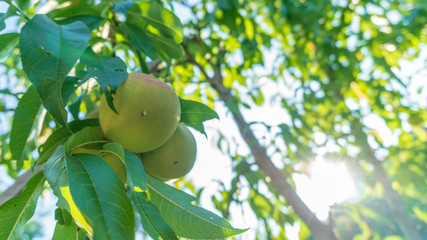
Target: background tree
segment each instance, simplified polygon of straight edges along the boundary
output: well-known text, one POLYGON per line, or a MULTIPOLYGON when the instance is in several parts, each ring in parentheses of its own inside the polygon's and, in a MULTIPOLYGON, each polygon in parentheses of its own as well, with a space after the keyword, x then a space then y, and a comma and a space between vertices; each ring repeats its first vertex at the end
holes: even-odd
MULTIPOLYGON (((221 182, 222 190, 211 199, 226 219, 233 214, 231 206, 249 205, 261 225, 256 231, 258 239, 286 239, 285 225, 301 224, 300 238, 331 239, 422 239, 427 237, 426 168, 427 138, 425 120, 425 84, 419 84, 418 92, 411 89, 418 84, 405 75, 404 61, 426 61, 422 54, 427 38, 427 8, 423 1, 302 1, 281 0, 255 1, 222 0, 218 1, 183 1, 107 2, 79 1, 38 2, 33 5, 26 1, 7 2, 9 7, 0 17, 0 28, 6 18, 18 15, 19 33, 0 34, 0 55, 4 68, 2 97, 5 105, 2 116, 6 130, 2 132, 2 162, 11 177, 16 177, 19 171, 44 162, 48 158, 42 145, 55 129, 68 126, 73 131, 70 119, 77 119, 98 105, 101 93, 109 96, 124 79, 122 73, 140 71, 152 73, 171 84, 180 97, 201 102, 215 109, 226 108, 241 135, 232 137, 220 130, 217 147, 230 157, 233 169, 231 182, 221 182), (357 202, 337 204, 332 208, 327 221, 321 221, 296 192, 293 175, 302 171, 301 166, 310 166, 317 156, 345 164, 360 185, 361 195, 357 202), (55 49, 55 43, 45 42, 39 55, 29 51, 40 46, 32 43, 50 29, 74 22, 75 29, 64 28, 63 43, 73 45, 72 50, 63 52, 67 59, 53 78, 48 77, 54 63, 35 66, 38 59, 50 57, 48 53, 60 58, 54 50, 44 51, 48 47, 55 49), (278 124, 249 120, 251 112, 270 105, 281 107, 278 124), (396 141, 390 142, 374 125, 390 132, 396 141), (19 104, 38 102, 25 110, 18 112, 19 104), (25 135, 17 144, 14 130, 25 135), (52 92, 63 94, 51 102, 52 92), (61 107, 62 100, 70 116, 61 107), (93 77, 97 78, 99 85, 94 84, 93 77), (14 105, 20 99, 14 115, 14 105), (247 152, 238 149, 247 148, 247 152)), ((190 181, 180 180, 174 186, 192 191, 199 199, 204 193, 190 181)), ((202 132, 204 117, 194 122, 188 119, 187 124, 202 132)), ((22 188, 16 186, 9 190, 15 196, 22 188)))

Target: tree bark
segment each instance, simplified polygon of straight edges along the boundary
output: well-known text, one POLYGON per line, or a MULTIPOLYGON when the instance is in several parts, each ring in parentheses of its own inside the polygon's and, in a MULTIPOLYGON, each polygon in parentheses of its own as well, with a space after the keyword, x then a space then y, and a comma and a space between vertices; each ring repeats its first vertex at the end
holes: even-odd
POLYGON ((235 121, 239 129, 240 134, 250 149, 255 159, 255 162, 259 167, 271 179, 271 183, 285 199, 299 217, 301 218, 311 231, 312 235, 318 240, 337 240, 335 234, 330 226, 321 222, 302 200, 287 180, 288 176, 280 171, 273 163, 267 153, 265 148, 261 145, 241 113, 237 101, 229 89, 225 88, 222 77, 220 64, 219 60, 214 68, 214 76, 210 77, 205 70, 195 59, 185 45, 184 50, 190 62, 195 64, 210 84, 212 88, 216 90, 220 98, 226 105, 232 114, 235 121))
POLYGON ((300 198, 287 180, 288 176, 284 175, 273 163, 268 155, 267 156, 266 150, 259 142, 243 117, 239 109, 236 101, 229 90, 224 87, 219 81, 214 79, 210 79, 211 86, 217 91, 222 101, 228 106, 239 129, 240 133, 254 156, 256 164, 270 177, 271 183, 278 191, 278 192, 284 196, 297 215, 301 218, 310 229, 314 237, 319 240, 333 240, 337 239, 331 227, 321 222, 300 198), (230 107, 230 104, 235 106, 230 107))
POLYGON ((44 164, 37 167, 36 168, 34 174, 33 174, 31 170, 29 170, 18 178, 12 186, 11 186, 7 189, 1 194, 0 195, 0 205, 15 197, 20 194, 25 186, 32 176, 37 173, 43 170, 44 164))

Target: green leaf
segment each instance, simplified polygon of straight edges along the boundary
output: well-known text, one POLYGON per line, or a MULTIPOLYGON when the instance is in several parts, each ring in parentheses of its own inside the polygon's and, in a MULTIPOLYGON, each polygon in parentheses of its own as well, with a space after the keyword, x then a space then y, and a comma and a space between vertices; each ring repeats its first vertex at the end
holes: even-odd
POLYGON ((8 33, 0 35, 0 60, 7 56, 15 47, 18 44, 20 35, 17 33, 8 33))
POLYGON ((99 12, 90 5, 86 3, 81 3, 73 5, 67 7, 54 10, 46 14, 57 23, 62 25, 80 21, 89 27, 88 28, 92 30, 100 26, 104 21, 101 16, 99 12))
POLYGON ((181 116, 180 121, 187 125, 192 127, 202 133, 205 134, 203 122, 212 119, 219 119, 218 114, 207 106, 202 103, 190 100, 185 100, 180 98, 181 112, 181 116))
POLYGON ((104 21, 105 20, 101 18, 96 16, 90 15, 79 15, 77 16, 70 17, 60 20, 56 20, 56 24, 57 23, 61 25, 64 25, 76 22, 81 22, 85 24, 90 30, 93 30, 99 27, 104 21))
POLYGON ((44 106, 60 124, 67 127, 67 114, 64 107, 61 94, 64 80, 69 72, 87 47, 87 41, 91 35, 90 31, 87 26, 80 22, 72 23, 68 25, 59 25, 54 22, 44 15, 36 15, 22 27, 19 45, 21 53, 23 68, 29 79, 37 89, 44 106))
POLYGON ((10 137, 10 148, 12 155, 12 159, 17 160, 16 168, 18 172, 23 166, 24 160, 28 159, 30 153, 36 148, 36 140, 39 135, 44 118, 44 115, 41 100, 34 86, 30 86, 26 92, 19 101, 13 119, 10 137))
POLYGON ((154 1, 148 2, 142 2, 137 4, 140 8, 133 7, 128 11, 128 15, 137 18, 141 18, 145 24, 149 24, 150 25, 159 32, 162 37, 167 39, 171 39, 175 42, 181 42, 183 38, 183 26, 178 17, 175 16, 172 12, 165 8, 159 3, 154 1))
POLYGON ((130 200, 127 198, 124 186, 119 178, 107 163, 97 156, 89 154, 76 154, 72 156, 66 154, 66 163, 69 180, 70 191, 77 206, 89 223, 93 230, 93 240, 124 239, 133 240, 135 232, 133 210, 130 200))
POLYGON ((159 239, 159 235, 164 239, 177 239, 176 235, 170 227, 165 223, 157 209, 149 202, 145 193, 136 192, 136 190, 141 191, 147 189, 144 167, 140 159, 133 153, 124 149, 121 145, 115 142, 111 142, 104 145, 104 149, 103 152, 108 152, 114 154, 124 161, 126 167, 128 188, 130 191, 132 201, 136 209, 140 215, 144 230, 148 232, 153 239, 159 239))
POLYGON ((227 220, 207 210, 196 206, 191 203, 195 198, 182 191, 168 185, 147 175, 147 183, 150 201, 158 208, 163 218, 170 226, 178 236, 193 239, 212 239, 227 238, 231 236, 245 232, 248 229, 239 229, 233 228, 227 220))
POLYGON ((36 206, 38 197, 42 191, 45 180, 44 176, 42 172, 40 172, 32 177, 28 182, 25 187, 23 191, 17 196, 11 199, 0 206, 0 239, 8 240, 11 239, 21 239, 22 235, 23 225, 31 218, 34 213, 36 206))
POLYGON ((55 214, 55 219, 57 222, 57 224, 68 226, 69 225, 73 222, 73 218, 72 217, 67 211, 67 210, 61 208, 57 208, 55 211, 54 216, 55 214))
POLYGON ((17 7, 21 9, 28 9, 31 3, 31 1, 29 0, 16 0, 15 2, 17 7))
POLYGON ((146 176, 144 168, 142 163, 140 159, 133 153, 127 150, 124 150, 125 162, 126 167, 127 171, 128 184, 130 184, 131 189, 134 189, 134 187, 138 187, 142 190, 147 190, 146 180, 146 176))
POLYGON ((142 190, 147 190, 145 175, 145 171, 142 163, 140 159, 133 153, 129 151, 124 149, 119 143, 111 142, 104 145, 102 152, 108 152, 114 154, 121 159, 124 163, 126 168, 127 176, 127 182, 130 190, 136 187, 142 190))
POLYGON ((128 36, 129 41, 136 49, 137 50, 143 53, 149 57, 149 58, 154 59, 155 57, 155 46, 153 42, 138 26, 128 23, 121 23, 119 29, 121 31, 128 36))
POLYGON ((87 64, 88 72, 89 75, 97 80, 106 97, 108 104, 113 111, 117 112, 113 104, 113 99, 112 94, 116 92, 118 87, 126 80, 128 76, 126 64, 118 57, 112 58, 100 55, 93 52, 91 48, 88 48, 83 55, 81 59, 81 64, 87 64))
POLYGON ((47 161, 43 170, 45 176, 53 192, 58 198, 58 202, 57 204, 59 208, 70 210, 69 206, 67 202, 63 197, 61 193, 61 187, 68 187, 68 176, 66 170, 64 158, 65 154, 63 147, 59 147, 54 153, 47 161))
POLYGON ((109 142, 103 146, 103 149, 107 151, 102 151, 105 152, 109 152, 114 154, 120 158, 124 163, 125 159, 125 155, 123 147, 118 143, 114 142, 109 142))
POLYGON ((309 238, 310 236, 310 230, 306 224, 302 221, 299 221, 300 225, 300 230, 298 235, 299 237, 299 239, 304 240, 309 238))
POLYGON ((62 225, 58 223, 56 225, 54 233, 52 240, 86 240, 87 236, 85 232, 81 229, 72 221, 69 225, 62 225))
POLYGON ((156 53, 160 56, 159 57, 166 61, 171 58, 178 58, 182 56, 184 56, 184 51, 181 45, 170 39, 162 38, 152 34, 148 34, 154 43, 156 49, 156 53))
POLYGON ((2 31, 6 26, 4 20, 5 22, 5 13, 0 13, 0 31, 2 31))
POLYGON ((73 5, 72 5, 68 7, 55 9, 46 15, 52 19, 60 19, 67 18, 80 15, 87 15, 100 16, 98 12, 94 9, 89 4, 85 3, 81 3, 73 5))
POLYGON ((123 2, 119 2, 114 4, 113 11, 114 12, 123 14, 127 14, 130 9, 130 7, 135 3, 132 1, 125 1, 123 2))
MULTIPOLYGON (((73 134, 63 127, 61 127, 53 132, 46 141, 46 142, 42 144, 39 148, 39 157, 35 165, 39 165, 45 162, 58 148, 61 145, 73 134)), ((99 126, 99 119, 87 119, 85 120, 78 120, 70 122, 69 127, 72 132, 77 132, 85 127, 90 126, 94 127, 99 126)))
MULTIPOLYGON (((78 223, 81 228, 91 232, 91 228, 84 219, 74 202, 70 192, 68 178, 68 174, 66 170, 65 160, 65 155, 64 148, 61 146, 49 159, 46 163, 43 171, 48 182, 53 192, 58 198, 57 206, 63 210, 62 214, 70 213, 76 223, 78 223)), ((64 223, 66 223, 65 220, 64 218, 64 223)))
POLYGON ((73 77, 67 76, 63 82, 62 91, 63 104, 66 105, 72 98, 76 89, 88 80, 88 78, 80 79, 76 77, 73 77))
POLYGON ((89 144, 94 143, 103 143, 107 141, 103 139, 103 134, 100 129, 92 127, 86 127, 69 137, 67 141, 66 141, 64 145, 64 149, 67 153, 80 146, 89 144))
POLYGON ((86 89, 82 94, 77 97, 69 106, 69 110, 72 115, 74 119, 78 120, 79 119, 78 115, 80 111, 80 106, 83 101, 84 98, 87 92, 86 89))
POLYGON ((158 209, 152 204, 148 200, 148 195, 144 192, 134 192, 132 197, 133 203, 141 218, 141 220, 144 230, 149 234, 151 238, 156 239, 166 239, 171 240, 178 239, 176 235, 170 226, 165 222, 160 213, 158 209))
POLYGON ((17 8, 15 6, 11 5, 10 5, 5 15, 5 19, 12 16, 16 16, 18 15, 17 12, 17 8))

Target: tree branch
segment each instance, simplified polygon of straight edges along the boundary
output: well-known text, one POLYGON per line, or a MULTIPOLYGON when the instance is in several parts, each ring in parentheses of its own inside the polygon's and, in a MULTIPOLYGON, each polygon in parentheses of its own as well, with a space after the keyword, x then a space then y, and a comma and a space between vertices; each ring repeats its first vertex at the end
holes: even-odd
POLYGON ((288 182, 287 180, 288 176, 283 173, 275 166, 266 152, 265 148, 261 146, 248 124, 242 115, 238 106, 238 102, 232 94, 230 90, 225 87, 222 82, 221 65, 217 63, 214 70, 215 74, 213 77, 210 77, 201 65, 196 61, 194 57, 184 45, 184 49, 190 61, 199 68, 201 72, 207 79, 210 84, 217 92, 220 98, 227 106, 232 113, 234 119, 239 129, 240 133, 254 156, 256 164, 270 177, 272 185, 277 189, 280 194, 284 196, 297 215, 305 222, 312 232, 313 235, 319 240, 333 240, 337 239, 331 228, 327 225, 322 223, 300 198, 296 192, 288 182))
POLYGON ((29 170, 17 179, 13 185, 11 186, 1 194, 0 195, 0 205, 15 197, 20 194, 25 186, 32 176, 37 173, 43 170, 44 164, 43 165, 37 166, 33 174, 32 170, 29 170))

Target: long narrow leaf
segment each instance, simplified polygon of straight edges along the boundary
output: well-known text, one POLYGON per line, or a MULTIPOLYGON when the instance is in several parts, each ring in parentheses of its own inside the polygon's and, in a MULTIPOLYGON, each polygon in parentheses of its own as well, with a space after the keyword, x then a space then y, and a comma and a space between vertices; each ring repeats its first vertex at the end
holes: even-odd
POLYGON ((10 149, 12 154, 12 158, 17 161, 17 171, 19 172, 24 162, 28 157, 31 151, 36 148, 35 142, 40 132, 42 122, 44 119, 44 114, 42 114, 42 104, 37 91, 34 86, 30 86, 27 91, 20 100, 16 109, 13 120, 10 138, 10 149))
POLYGON ((140 18, 145 22, 143 23, 149 24, 159 30, 160 34, 165 38, 171 39, 177 42, 181 42, 183 38, 183 26, 178 17, 176 16, 170 11, 162 6, 160 3, 154 1, 152 2, 141 2, 137 4, 139 8, 132 7, 128 12, 128 14, 134 16, 132 17, 140 18))
MULTIPOLYGON (((52 154, 57 150, 59 146, 63 144, 72 134, 65 128, 61 127, 53 132, 46 141, 46 142, 42 144, 39 148, 39 154, 40 156, 35 165, 39 165, 47 161, 52 154)), ((77 132, 81 130, 85 127, 91 126, 94 127, 99 126, 99 122, 98 119, 88 119, 86 120, 77 120, 69 123, 69 127, 72 132, 77 132)))
POLYGON ((149 57, 149 58, 154 59, 155 57, 155 46, 151 39, 144 33, 144 31, 137 26, 129 23, 123 23, 122 25, 121 23, 119 30, 124 32, 128 37, 129 38, 129 42, 139 51, 143 53, 149 57))
POLYGON ((4 57, 8 55, 18 43, 19 41, 19 34, 17 33, 5 33, 7 34, 0 35, 0 60, 4 57))
POLYGON ((119 178, 107 163, 97 156, 88 154, 75 154, 74 156, 66 155, 66 164, 69 180, 70 192, 75 203, 84 216, 88 221, 93 230, 93 240, 105 240, 114 239, 133 240, 135 231, 134 226, 134 219, 132 206, 130 200, 127 198, 124 185, 119 178))
POLYGON ((203 122, 212 119, 219 119, 218 114, 207 106, 202 103, 190 100, 185 100, 180 98, 181 114, 180 121, 204 134, 205 134, 203 122))
POLYGON ((176 235, 172 229, 164 220, 161 215, 159 211, 153 204, 148 201, 148 198, 145 192, 133 192, 132 198, 134 206, 139 214, 141 219, 142 224, 145 231, 154 239, 164 239, 171 240, 178 239, 176 235))
POLYGON ((247 230, 233 228, 227 220, 209 211, 191 204, 191 202, 195 200, 195 198, 182 191, 168 185, 147 175, 147 183, 150 201, 158 208, 163 218, 170 226, 178 236, 193 239, 212 239, 227 238, 231 236, 245 232, 247 230))
POLYGON ((92 143, 106 142, 106 140, 104 140, 102 132, 98 129, 93 127, 86 127, 74 134, 64 143, 64 148, 65 152, 69 152, 75 148, 78 148, 79 146, 86 145, 92 143))
POLYGON ((49 159, 46 163, 44 169, 44 174, 53 192, 58 198, 57 206, 61 209, 71 214, 76 222, 84 229, 88 232, 92 231, 90 227, 82 216, 81 212, 77 208, 71 196, 68 183, 68 174, 66 170, 65 159, 65 155, 64 148, 60 147, 49 159))
POLYGON ((124 150, 125 162, 126 167, 127 169, 127 173, 129 181, 127 182, 131 182, 131 188, 134 189, 134 187, 138 187, 142 189, 143 190, 147 190, 146 181, 146 176, 144 168, 142 163, 140 159, 133 153, 127 150, 124 150))
POLYGON ((33 215, 36 207, 38 197, 39 197, 42 190, 43 185, 45 181, 45 178, 42 172, 40 172, 32 177, 28 182, 22 193, 6 202, 0 206, 0 239, 4 240, 15 239, 21 239, 22 234, 23 226, 33 215))

